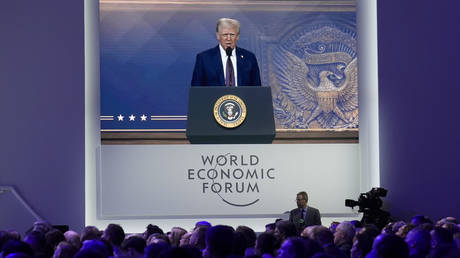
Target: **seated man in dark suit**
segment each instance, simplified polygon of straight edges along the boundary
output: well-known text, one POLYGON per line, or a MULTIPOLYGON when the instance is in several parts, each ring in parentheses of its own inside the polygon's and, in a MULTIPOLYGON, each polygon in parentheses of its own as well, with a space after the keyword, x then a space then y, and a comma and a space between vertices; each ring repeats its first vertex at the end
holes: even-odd
POLYGON ((290 222, 294 223, 299 233, 306 227, 313 225, 321 225, 321 219, 319 210, 313 207, 307 206, 308 200, 308 196, 306 192, 303 191, 298 193, 296 198, 297 208, 290 211, 289 220, 290 222))
POLYGON ((261 86, 260 76, 258 64, 255 55, 249 51, 236 46, 240 31, 240 24, 237 20, 226 18, 222 18, 218 20, 216 28, 216 35, 220 45, 202 52, 197 55, 191 84, 193 86, 261 86))

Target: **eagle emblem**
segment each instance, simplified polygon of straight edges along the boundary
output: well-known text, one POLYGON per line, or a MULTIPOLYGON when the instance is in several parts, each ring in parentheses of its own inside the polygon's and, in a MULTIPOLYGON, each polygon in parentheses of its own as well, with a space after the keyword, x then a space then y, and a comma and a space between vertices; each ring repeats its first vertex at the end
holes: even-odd
POLYGON ((359 123, 358 110, 358 65, 354 39, 338 29, 325 26, 304 34, 298 32, 298 38, 285 41, 291 43, 278 46, 272 55, 275 87, 274 102, 274 112, 278 125, 285 128, 310 129, 339 129, 358 128, 359 123))

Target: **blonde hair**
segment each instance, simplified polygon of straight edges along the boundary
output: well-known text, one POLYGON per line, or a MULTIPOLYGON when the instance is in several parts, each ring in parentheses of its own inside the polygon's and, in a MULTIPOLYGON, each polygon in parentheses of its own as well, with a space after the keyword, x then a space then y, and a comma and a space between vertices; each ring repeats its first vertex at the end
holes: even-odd
POLYGON ((237 20, 229 18, 220 18, 217 22, 216 28, 216 32, 219 32, 219 29, 222 27, 231 27, 236 29, 238 34, 239 34, 240 30, 240 22, 237 20))

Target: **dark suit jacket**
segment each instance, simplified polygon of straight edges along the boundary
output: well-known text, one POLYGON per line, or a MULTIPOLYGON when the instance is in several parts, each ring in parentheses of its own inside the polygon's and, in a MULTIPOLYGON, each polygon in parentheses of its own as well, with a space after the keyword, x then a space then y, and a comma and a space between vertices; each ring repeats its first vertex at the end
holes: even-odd
POLYGON ((290 211, 289 221, 293 223, 296 227, 299 232, 301 232, 305 227, 313 225, 321 225, 321 219, 319 210, 315 208, 308 206, 307 207, 306 213, 306 218, 304 222, 300 222, 301 216, 301 210, 298 208, 294 209, 290 211))
MULTIPOLYGON (((192 79, 191 86, 225 86, 225 79, 219 45, 198 54, 197 55, 192 79)), ((261 86, 260 76, 258 64, 254 54, 242 48, 236 47, 237 71, 237 86, 261 86)))

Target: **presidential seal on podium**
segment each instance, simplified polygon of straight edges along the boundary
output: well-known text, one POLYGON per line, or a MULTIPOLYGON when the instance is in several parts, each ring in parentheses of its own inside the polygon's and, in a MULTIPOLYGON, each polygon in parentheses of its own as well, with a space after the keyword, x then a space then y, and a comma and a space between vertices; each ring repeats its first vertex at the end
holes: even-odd
POLYGON ((245 104, 242 99, 237 96, 233 95, 224 95, 217 100, 214 106, 213 111, 215 120, 222 126, 226 128, 233 128, 237 127, 242 124, 246 117, 247 112, 245 104))

